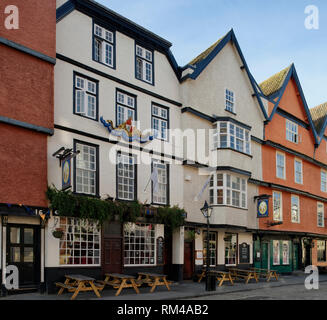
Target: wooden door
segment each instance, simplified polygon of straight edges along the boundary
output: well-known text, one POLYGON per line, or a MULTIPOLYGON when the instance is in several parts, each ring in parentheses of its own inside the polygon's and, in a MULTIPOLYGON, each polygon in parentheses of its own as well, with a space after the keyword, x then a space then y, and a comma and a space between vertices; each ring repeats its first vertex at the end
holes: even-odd
POLYGON ((263 242, 262 245, 262 256, 261 258, 262 264, 261 268, 265 269, 269 269, 270 268, 270 264, 269 249, 269 243, 265 242, 263 242))
POLYGON ((193 242, 187 241, 188 242, 184 242, 184 263, 183 278, 186 279, 191 279, 193 275, 194 271, 194 267, 193 248, 193 242))
POLYGON ((104 253, 103 262, 103 273, 122 273, 122 239, 120 238, 104 238, 104 246, 103 255, 104 253))

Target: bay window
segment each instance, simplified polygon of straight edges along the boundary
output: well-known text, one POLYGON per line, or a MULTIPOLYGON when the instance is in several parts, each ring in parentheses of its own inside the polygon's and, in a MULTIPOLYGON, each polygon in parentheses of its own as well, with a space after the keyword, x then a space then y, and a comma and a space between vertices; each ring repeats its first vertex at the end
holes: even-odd
POLYGON ((215 129, 213 135, 213 149, 219 149, 230 148, 237 151, 251 155, 250 133, 248 130, 231 122, 216 122, 215 129))
POLYGON ((246 179, 226 173, 216 173, 212 175, 210 180, 209 191, 209 196, 210 204, 215 205, 224 205, 247 209, 247 183, 246 179))

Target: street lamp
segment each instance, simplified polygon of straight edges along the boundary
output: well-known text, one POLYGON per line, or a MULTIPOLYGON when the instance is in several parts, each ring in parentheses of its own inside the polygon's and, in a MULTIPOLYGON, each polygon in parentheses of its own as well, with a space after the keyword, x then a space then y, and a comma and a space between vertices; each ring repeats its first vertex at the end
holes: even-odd
POLYGON ((207 260, 206 265, 206 291, 212 291, 210 290, 209 271, 210 260, 209 251, 209 228, 210 226, 209 219, 211 215, 212 211, 212 207, 209 206, 207 202, 208 201, 205 201, 204 206, 200 209, 204 217, 207 218, 207 252, 206 256, 207 260))

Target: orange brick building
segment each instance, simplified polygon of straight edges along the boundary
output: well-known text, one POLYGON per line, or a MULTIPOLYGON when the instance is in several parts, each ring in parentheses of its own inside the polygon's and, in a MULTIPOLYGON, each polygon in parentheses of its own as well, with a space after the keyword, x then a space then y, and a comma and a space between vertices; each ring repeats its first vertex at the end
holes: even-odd
POLYGON ((0 254, 7 259, 0 259, 2 272, 2 290, 4 294, 5 273, 4 266, 14 264, 21 266, 20 278, 20 286, 42 284, 43 280, 40 272, 43 259, 41 252, 41 235, 40 218, 37 210, 48 207, 45 195, 47 185, 47 137, 53 133, 54 83, 54 69, 56 53, 56 0, 41 1, 37 0, 26 1, 22 0, 9 1, 5 0, 0 2, 0 73, 1 77, 0 94, 0 187, 1 243, 6 245, 7 255, 0 254), (16 27, 8 29, 7 21, 18 22, 16 27))
POLYGON ((259 195, 269 198, 268 211, 268 217, 259 218, 259 229, 254 246, 255 264, 258 267, 275 269, 281 272, 291 272, 310 264, 323 265, 326 261, 326 248, 322 254, 321 245, 327 238, 327 230, 325 224, 325 214, 327 203, 325 182, 325 173, 327 169, 327 162, 326 141, 320 142, 316 128, 317 120, 313 121, 308 107, 306 103, 294 65, 292 65, 260 84, 263 99, 266 105, 268 119, 265 124, 265 138, 262 144, 262 163, 263 181, 258 182, 259 186, 259 195), (319 254, 319 262, 316 260, 319 254))

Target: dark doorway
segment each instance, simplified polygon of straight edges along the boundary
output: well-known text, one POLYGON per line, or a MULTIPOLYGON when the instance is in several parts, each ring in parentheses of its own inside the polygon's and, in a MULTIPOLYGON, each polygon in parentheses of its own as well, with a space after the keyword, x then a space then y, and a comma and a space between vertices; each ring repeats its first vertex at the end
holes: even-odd
POLYGON ((193 242, 191 241, 185 241, 184 244, 184 264, 183 275, 183 279, 191 279, 193 275, 194 271, 194 265, 193 246, 193 242))
POLYGON ((6 253, 7 265, 15 265, 19 271, 19 288, 23 287, 36 286, 40 281, 40 227, 33 225, 26 225, 8 224, 7 229, 7 251, 6 253))
POLYGON ((119 222, 106 222, 103 229, 102 254, 102 274, 109 273, 122 273, 122 266, 123 248, 122 227, 119 222))

